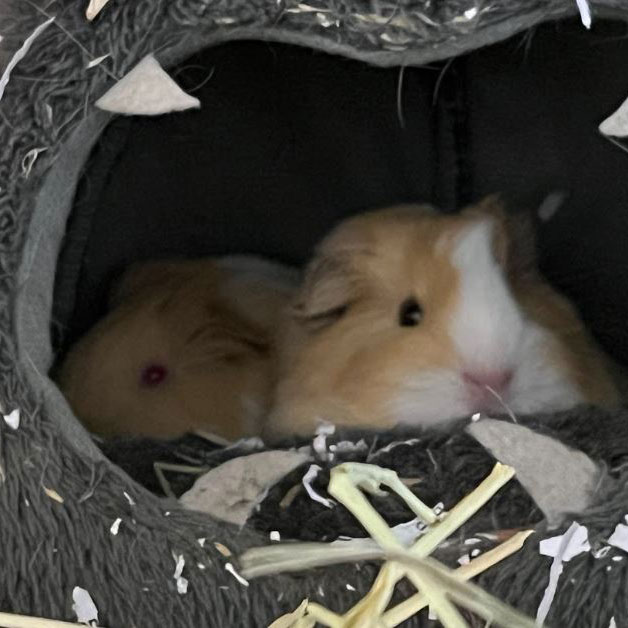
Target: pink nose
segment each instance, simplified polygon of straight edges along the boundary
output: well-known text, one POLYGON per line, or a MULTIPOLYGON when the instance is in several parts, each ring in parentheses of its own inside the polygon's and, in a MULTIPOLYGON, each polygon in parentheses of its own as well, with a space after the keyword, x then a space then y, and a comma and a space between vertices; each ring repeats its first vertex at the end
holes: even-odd
POLYGON ((495 371, 467 371, 463 372, 463 379, 468 386, 474 388, 478 388, 484 390, 489 388, 496 392, 502 391, 506 389, 512 380, 513 376, 513 372, 509 370, 499 370, 495 371))

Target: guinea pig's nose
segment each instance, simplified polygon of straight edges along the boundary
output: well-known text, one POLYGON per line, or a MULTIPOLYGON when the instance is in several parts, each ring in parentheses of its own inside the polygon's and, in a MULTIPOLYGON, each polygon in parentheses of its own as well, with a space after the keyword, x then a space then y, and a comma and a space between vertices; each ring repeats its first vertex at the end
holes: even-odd
POLYGON ((510 370, 498 370, 494 371, 465 371, 462 376, 465 383, 469 386, 475 388, 485 389, 489 388, 496 392, 502 391, 508 387, 513 377, 513 372, 510 370))

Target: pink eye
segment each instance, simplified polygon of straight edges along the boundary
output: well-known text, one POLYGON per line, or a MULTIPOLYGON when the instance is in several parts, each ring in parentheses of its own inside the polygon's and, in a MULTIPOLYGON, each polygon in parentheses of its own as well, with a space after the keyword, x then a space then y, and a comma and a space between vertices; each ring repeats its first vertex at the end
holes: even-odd
POLYGON ((141 385, 148 387, 155 387, 162 383, 168 375, 168 371, 165 366, 158 364, 151 364, 143 369, 141 375, 141 385))

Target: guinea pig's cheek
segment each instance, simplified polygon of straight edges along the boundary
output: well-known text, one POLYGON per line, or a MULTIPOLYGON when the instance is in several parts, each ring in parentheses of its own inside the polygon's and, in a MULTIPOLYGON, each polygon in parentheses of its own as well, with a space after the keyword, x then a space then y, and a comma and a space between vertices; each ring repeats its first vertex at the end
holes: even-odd
POLYGON ((386 413, 396 423, 416 425, 437 425, 458 418, 470 415, 470 410, 464 394, 464 389, 455 373, 447 369, 427 369, 423 371, 418 371, 409 376, 402 377, 389 388, 388 397, 385 401, 386 413))
POLYGON ((508 401, 509 407, 516 413, 525 414, 542 411, 556 411, 569 408, 581 402, 582 396, 576 384, 568 374, 566 367, 557 355, 557 349, 551 336, 535 326, 526 329, 526 337, 520 348, 518 365, 513 380, 508 401))

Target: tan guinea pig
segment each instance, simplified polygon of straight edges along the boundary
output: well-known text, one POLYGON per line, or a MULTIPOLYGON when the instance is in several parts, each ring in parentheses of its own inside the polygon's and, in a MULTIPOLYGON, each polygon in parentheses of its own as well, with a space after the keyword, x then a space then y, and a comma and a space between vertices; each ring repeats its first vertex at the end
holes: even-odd
POLYGON ((280 350, 280 377, 274 407, 264 432, 268 438, 291 433, 310 433, 320 419, 347 426, 384 427, 397 424, 432 425, 482 412, 525 414, 565 409, 581 403, 616 404, 619 396, 602 356, 570 303, 545 283, 534 268, 533 241, 518 232, 515 239, 511 232, 513 218, 507 218, 496 196, 454 215, 441 215, 424 206, 409 206, 378 211, 350 218, 335 229, 319 246, 288 319, 280 350))
POLYGON ((190 261, 144 263, 127 271, 113 295, 111 312, 70 350, 57 375, 58 382, 74 411, 90 430, 101 435, 138 435, 167 438, 195 430, 207 430, 226 438, 259 434, 274 384, 274 337, 279 315, 294 293, 299 278, 283 267, 255 258, 236 257, 190 261))

